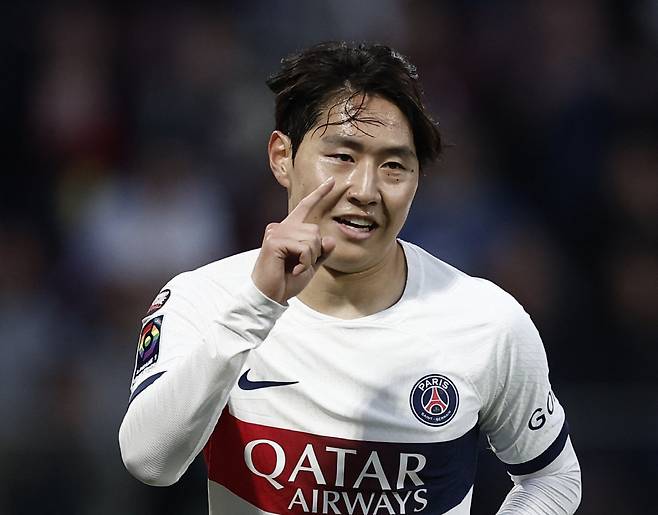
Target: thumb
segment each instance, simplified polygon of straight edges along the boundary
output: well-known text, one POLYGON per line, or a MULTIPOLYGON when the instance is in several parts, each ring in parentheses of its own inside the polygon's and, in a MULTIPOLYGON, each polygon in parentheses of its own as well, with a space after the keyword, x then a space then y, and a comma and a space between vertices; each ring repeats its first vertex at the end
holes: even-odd
POLYGON ((336 247, 336 240, 330 236, 322 237, 321 242, 321 255, 317 260, 314 266, 316 268, 322 265, 322 263, 326 260, 336 247))

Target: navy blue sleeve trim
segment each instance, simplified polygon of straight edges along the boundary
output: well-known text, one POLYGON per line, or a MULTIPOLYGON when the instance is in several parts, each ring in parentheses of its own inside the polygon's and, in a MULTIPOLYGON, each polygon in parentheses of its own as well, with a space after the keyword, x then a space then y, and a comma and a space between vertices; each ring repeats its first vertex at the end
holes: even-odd
POLYGON ((140 384, 131 395, 129 400, 128 405, 130 405, 137 395, 138 395, 165 373, 166 372, 159 372, 149 377, 140 384))
POLYGON ((555 460, 565 447, 567 439, 569 435, 568 425, 566 419, 559 434, 552 444, 541 454, 535 458, 527 462, 518 464, 505 464, 507 471, 513 475, 524 475, 533 473, 538 471, 545 467, 555 460))

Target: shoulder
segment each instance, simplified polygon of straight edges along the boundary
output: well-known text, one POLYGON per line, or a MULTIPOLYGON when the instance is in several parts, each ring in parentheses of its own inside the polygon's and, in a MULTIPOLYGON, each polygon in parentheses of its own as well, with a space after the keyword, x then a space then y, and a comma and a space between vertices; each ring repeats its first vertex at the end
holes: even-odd
POLYGON ((250 277, 255 262, 258 256, 259 249, 255 249, 229 256, 225 258, 209 263, 194 270, 183 272, 172 278, 166 285, 186 289, 210 289, 217 288, 230 289, 244 285, 244 281, 250 277))
POLYGON ((472 276, 430 254, 419 246, 406 242, 402 242, 407 255, 411 257, 409 266, 418 268, 413 272, 418 278, 418 295, 429 301, 443 312, 454 317, 467 318, 474 324, 494 327, 503 332, 513 331, 516 326, 523 323, 529 317, 523 308, 514 297, 490 280, 472 276))
POLYGON ((233 255, 210 263, 193 270, 183 272, 170 279, 162 288, 148 311, 147 318, 151 315, 159 312, 166 302, 169 308, 175 307, 182 312, 193 312, 210 313, 241 290, 250 278, 253 267, 258 255, 259 249, 249 251, 233 255))

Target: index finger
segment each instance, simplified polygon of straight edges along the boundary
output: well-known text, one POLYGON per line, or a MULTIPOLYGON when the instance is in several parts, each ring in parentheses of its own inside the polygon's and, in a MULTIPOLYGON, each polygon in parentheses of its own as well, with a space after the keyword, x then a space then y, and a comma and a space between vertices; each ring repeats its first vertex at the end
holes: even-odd
POLYGON ((304 222, 311 211, 318 203, 322 199, 330 192, 334 185, 334 177, 329 177, 314 190, 300 201, 296 207, 288 214, 284 221, 300 222, 304 222))

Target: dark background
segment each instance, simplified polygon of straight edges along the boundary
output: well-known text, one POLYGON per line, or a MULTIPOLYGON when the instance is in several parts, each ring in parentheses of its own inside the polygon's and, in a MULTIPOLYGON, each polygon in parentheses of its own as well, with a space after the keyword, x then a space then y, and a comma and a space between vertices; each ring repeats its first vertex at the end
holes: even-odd
MULTIPOLYGON (((428 104, 450 146, 439 164, 427 171, 403 236, 470 274, 487 277, 515 295, 533 317, 548 350, 553 387, 566 408, 583 475, 584 497, 579 514, 653 514, 658 467, 658 290, 658 215, 658 4, 653 1, 360 1, 299 2, 289 1, 214 2, 214 7, 193 7, 184 2, 118 7, 95 3, 13 3, 0 14, 0 123, 4 148, 0 200, 0 514, 205 513, 206 497, 203 467, 198 461, 179 484, 166 490, 142 486, 122 468, 116 435, 126 404, 140 319, 162 284, 177 273, 259 244, 264 224, 284 217, 286 201, 267 166, 266 141, 273 124, 273 100, 263 81, 284 54, 325 39, 376 40, 396 47, 418 65, 428 104)), ((511 484, 501 465, 483 448, 473 504, 473 515, 494 513, 511 484)))

